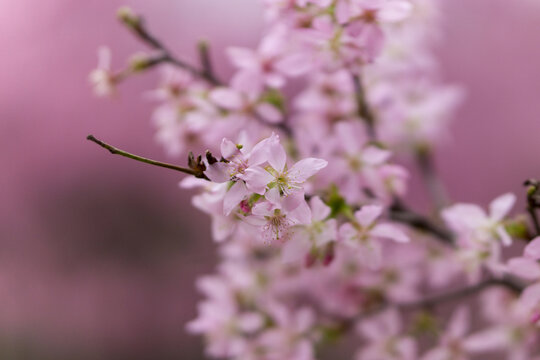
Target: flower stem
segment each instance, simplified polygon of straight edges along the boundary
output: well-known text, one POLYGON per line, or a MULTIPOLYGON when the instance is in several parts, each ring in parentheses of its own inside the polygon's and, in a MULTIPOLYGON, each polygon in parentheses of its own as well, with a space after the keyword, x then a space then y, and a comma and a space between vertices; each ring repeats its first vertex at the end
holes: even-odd
POLYGON ((448 204, 448 197, 444 186, 437 174, 434 163, 433 157, 431 151, 426 147, 421 147, 416 152, 416 159, 425 185, 433 203, 434 208, 437 213, 448 204))
POLYGON ((87 140, 91 141, 95 143, 108 150, 112 154, 119 155, 141 162, 156 166, 170 169, 194 176, 200 178, 208 180, 204 172, 188 168, 180 167, 175 165, 157 161, 146 158, 136 155, 130 153, 117 148, 106 143, 96 138, 92 135, 87 136, 87 140))
POLYGON ((354 74, 352 77, 354 85, 355 91, 355 95, 357 107, 358 114, 364 122, 365 122, 368 134, 371 140, 375 141, 377 138, 375 126, 375 116, 372 110, 367 102, 365 90, 363 85, 362 80, 359 75, 354 74))

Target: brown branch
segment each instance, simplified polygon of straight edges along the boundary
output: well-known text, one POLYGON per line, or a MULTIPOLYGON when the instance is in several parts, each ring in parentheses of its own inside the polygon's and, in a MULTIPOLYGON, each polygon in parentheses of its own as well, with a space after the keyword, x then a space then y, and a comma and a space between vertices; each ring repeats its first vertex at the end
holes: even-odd
POLYGON ((438 212, 448 204, 448 197, 444 186, 437 174, 434 163, 434 160, 431 151, 426 147, 421 147, 416 152, 416 159, 425 185, 433 203, 434 209, 438 212))
POLYGON ((375 116, 367 101, 364 87, 362 83, 360 76, 356 74, 352 76, 355 90, 355 96, 357 107, 358 114, 362 119, 365 122, 368 134, 372 141, 377 139, 375 124, 375 116))
POLYGON ((87 140, 91 141, 95 143, 108 150, 112 154, 119 155, 141 162, 156 166, 170 169, 194 176, 198 178, 209 180, 206 176, 202 170, 198 170, 176 166, 176 165, 166 163, 153 160, 129 153, 108 144, 96 138, 92 135, 87 136, 87 140))
POLYGON ((406 224, 418 230, 431 234, 446 244, 453 245, 454 240, 454 236, 451 231, 444 227, 440 226, 428 218, 413 211, 406 207, 399 199, 395 199, 394 202, 390 208, 390 217, 392 220, 406 224))
POLYGON ((118 17, 138 38, 152 48, 159 51, 161 54, 155 58, 157 61, 153 62, 153 66, 160 63, 168 63, 183 69, 191 73, 192 75, 205 80, 214 85, 220 85, 223 83, 217 79, 214 74, 209 73, 203 69, 202 70, 174 56, 161 41, 151 34, 145 25, 142 17, 133 13, 133 11, 127 8, 121 8, 118 12, 118 17))
POLYGON ((524 184, 527 188, 527 210, 533 223, 535 232, 535 237, 540 235, 540 222, 537 215, 536 209, 540 207, 540 190, 539 192, 540 182, 534 179, 528 179, 524 184))

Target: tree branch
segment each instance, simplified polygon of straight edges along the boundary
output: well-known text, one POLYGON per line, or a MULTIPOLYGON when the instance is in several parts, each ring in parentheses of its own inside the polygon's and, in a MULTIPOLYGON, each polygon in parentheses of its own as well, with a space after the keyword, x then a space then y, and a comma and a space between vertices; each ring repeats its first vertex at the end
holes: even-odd
POLYGON ((161 53, 153 63, 154 65, 160 63, 168 63, 183 69, 191 73, 192 75, 205 80, 214 85, 220 85, 223 83, 217 79, 214 74, 209 72, 204 69, 202 70, 186 62, 175 57, 165 46, 165 45, 149 32, 145 25, 142 17, 133 13, 133 11, 127 8, 121 8, 118 12, 118 17, 138 38, 152 48, 159 51, 161 53))
POLYGON ((176 166, 176 165, 166 163, 153 160, 129 153, 125 151, 121 150, 102 141, 96 138, 92 135, 87 136, 87 140, 91 141, 95 143, 108 150, 112 154, 119 155, 141 162, 156 166, 170 169, 194 176, 198 178, 209 180, 202 170, 198 170, 176 166))
POLYGON ((357 107, 358 114, 362 119, 365 122, 368 134, 372 141, 377 139, 375 127, 375 116, 372 111, 367 102, 366 96, 362 80, 359 75, 354 74, 352 77, 354 85, 355 91, 355 96, 357 107))
POLYGON ((432 154, 428 148, 421 148, 416 151, 416 158, 423 180, 432 200, 435 209, 437 213, 448 204, 448 197, 445 188, 442 183, 436 172, 432 154))
POLYGON ((535 232, 535 237, 540 235, 540 222, 538 218, 536 210, 540 205, 540 195, 539 191, 540 183, 538 180, 533 179, 525 180, 524 186, 528 187, 527 188, 527 210, 533 223, 535 232))
POLYGON ((473 295, 489 287, 498 286, 506 288, 516 294, 522 293, 523 286, 507 278, 502 279, 488 279, 471 286, 440 294, 425 298, 418 301, 407 303, 396 304, 397 307, 403 310, 412 310, 420 308, 427 308, 442 304, 473 295))
POLYGON ((438 225, 422 215, 416 213, 405 206, 399 199, 395 199, 390 208, 390 217, 392 220, 406 224, 418 230, 423 231, 432 235, 438 239, 450 245, 453 245, 454 239, 454 235, 446 228, 438 225))

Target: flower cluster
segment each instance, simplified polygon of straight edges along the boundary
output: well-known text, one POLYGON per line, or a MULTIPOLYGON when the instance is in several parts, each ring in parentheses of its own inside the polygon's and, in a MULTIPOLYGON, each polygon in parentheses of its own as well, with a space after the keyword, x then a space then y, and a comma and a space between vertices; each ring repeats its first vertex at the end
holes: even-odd
MULTIPOLYGON (((116 85, 131 75, 158 65, 162 67, 162 82, 148 97, 159 103, 153 115, 158 140, 172 157, 192 151, 205 154, 198 157, 189 156, 189 168, 170 167, 196 176, 181 180, 182 187, 198 190, 192 204, 212 218, 212 236, 218 244, 220 258, 217 273, 198 280, 198 287, 205 296, 196 319, 188 324, 188 331, 205 336, 209 356, 242 360, 312 360, 325 341, 349 335, 363 339, 354 358, 360 360, 468 359, 484 352, 506 350, 509 359, 531 359, 540 350, 535 347, 540 319, 540 237, 526 246, 524 256, 506 261, 502 250, 519 238, 527 240, 534 237, 522 217, 508 217, 517 198, 510 193, 494 199, 487 213, 477 204, 454 204, 435 211, 432 218, 416 213, 404 205, 410 170, 401 164, 404 156, 419 158, 424 170, 433 147, 444 139, 447 123, 461 98, 460 88, 440 82, 432 46, 439 38, 439 0, 264 0, 265 33, 255 49, 231 47, 226 52, 236 71, 229 81, 223 81, 211 70, 207 45, 200 46, 202 62, 200 69, 175 58, 146 29, 140 17, 124 8, 119 15, 123 23, 152 47, 156 54, 136 57, 124 71, 112 72, 106 50, 91 78, 98 95, 111 95, 116 85), (463 304, 444 322, 429 311, 439 304, 483 291, 483 329, 470 333, 471 311, 463 304), (513 275, 533 281, 526 289, 513 275), (467 287, 446 292, 458 283, 465 283, 467 287)), ((530 213, 534 214, 535 202, 530 198, 530 213)), ((430 172, 428 182, 436 181, 430 172)))

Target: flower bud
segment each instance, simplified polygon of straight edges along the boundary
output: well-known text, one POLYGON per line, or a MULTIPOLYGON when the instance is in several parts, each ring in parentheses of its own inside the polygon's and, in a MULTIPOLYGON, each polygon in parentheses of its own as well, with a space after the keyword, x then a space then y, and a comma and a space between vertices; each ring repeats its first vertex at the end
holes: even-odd
POLYGON ((129 68, 134 72, 140 72, 149 68, 152 64, 153 63, 151 57, 145 54, 135 54, 130 58, 129 63, 129 68))
POLYGON ((123 23, 127 26, 131 28, 134 28, 140 25, 140 17, 130 8, 126 6, 122 6, 124 7, 119 8, 117 12, 117 18, 123 23))

